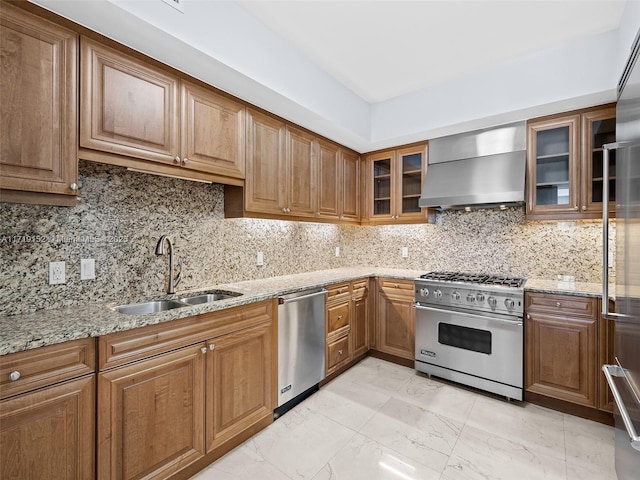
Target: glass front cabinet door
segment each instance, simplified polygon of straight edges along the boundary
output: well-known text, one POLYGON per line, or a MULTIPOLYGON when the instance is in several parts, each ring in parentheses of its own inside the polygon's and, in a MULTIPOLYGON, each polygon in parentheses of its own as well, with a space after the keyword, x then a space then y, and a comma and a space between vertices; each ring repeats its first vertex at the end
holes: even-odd
POLYGON ((390 151, 378 152, 367 156, 368 175, 367 212, 369 221, 373 223, 414 223, 426 221, 426 209, 420 208, 418 203, 421 193, 426 160, 426 143, 421 145, 390 151))
MULTIPOLYGON (((528 122, 527 175, 527 218, 544 220, 549 219, 577 219, 600 218, 602 214, 603 171, 602 164, 602 144, 615 141, 615 106, 608 106, 576 112, 565 115, 543 118, 528 122)), ((609 178, 610 190, 610 210, 613 214, 615 195, 615 156, 611 155, 609 178)))

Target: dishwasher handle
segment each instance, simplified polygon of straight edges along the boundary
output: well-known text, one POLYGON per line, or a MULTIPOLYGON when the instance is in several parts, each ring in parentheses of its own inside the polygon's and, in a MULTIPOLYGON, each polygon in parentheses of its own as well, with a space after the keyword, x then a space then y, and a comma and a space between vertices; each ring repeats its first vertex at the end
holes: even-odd
POLYGON ((291 303, 303 300, 306 300, 310 298, 322 295, 326 295, 329 291, 325 289, 320 290, 320 291, 304 295, 296 296, 290 298, 282 297, 278 297, 278 304, 284 304, 291 303))

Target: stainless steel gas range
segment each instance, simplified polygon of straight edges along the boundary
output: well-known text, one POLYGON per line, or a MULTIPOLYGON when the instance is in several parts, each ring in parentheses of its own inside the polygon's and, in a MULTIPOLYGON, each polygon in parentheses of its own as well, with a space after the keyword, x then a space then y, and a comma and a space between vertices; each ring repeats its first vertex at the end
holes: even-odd
POLYGON ((510 399, 523 400, 523 304, 525 279, 505 276, 448 272, 430 272, 415 280, 416 329, 415 334, 415 368, 419 371, 505 396, 510 399))

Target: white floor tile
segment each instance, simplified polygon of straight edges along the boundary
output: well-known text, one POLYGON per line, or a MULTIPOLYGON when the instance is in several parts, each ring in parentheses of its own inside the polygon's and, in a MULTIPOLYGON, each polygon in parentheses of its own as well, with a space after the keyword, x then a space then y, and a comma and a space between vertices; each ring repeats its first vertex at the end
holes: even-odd
POLYGON ((566 456, 567 460, 567 471, 569 478, 584 480, 588 478, 596 478, 604 480, 610 479, 615 480, 614 443, 614 428, 581 418, 564 414, 566 456))
POLYGON ((440 473, 394 451, 385 447, 374 441, 362 435, 356 435, 312 480, 436 480, 440 479, 440 473))

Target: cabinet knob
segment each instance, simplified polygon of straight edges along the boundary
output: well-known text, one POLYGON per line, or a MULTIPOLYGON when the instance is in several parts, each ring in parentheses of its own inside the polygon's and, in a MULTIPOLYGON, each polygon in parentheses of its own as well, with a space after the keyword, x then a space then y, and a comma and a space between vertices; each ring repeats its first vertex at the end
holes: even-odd
POLYGON ((183 160, 183 164, 187 164, 189 161, 189 160, 186 156, 183 160))
POLYGON ((561 303, 560 302, 556 302, 556 307, 559 307, 557 308, 561 307, 561 303))
POLYGON ((340 288, 337 290, 339 295, 340 294, 341 294, 343 290, 344 289, 340 288))
POLYGON ((212 351, 215 349, 215 344, 210 344, 209 346, 209 350, 212 351))
POLYGON ((343 315, 340 315, 336 318, 339 320, 341 320, 343 317, 343 315))
POLYGON ((69 185, 69 187, 72 191, 76 191, 78 190, 78 186, 77 183, 74 182, 69 185))
POLYGON ((341 348, 339 351, 338 349, 338 354, 341 356, 343 354, 343 350, 341 348))
POLYGON ((582 208, 583 211, 587 209, 587 207, 583 205, 582 208))
POLYGON ((282 208, 283 213, 286 213, 287 211, 287 209, 286 208, 282 208))
POLYGON ((528 319, 530 319, 531 318, 529 314, 527 314, 526 317, 528 319))
POLYGON ((205 347, 203 347, 200 349, 202 354, 206 354, 207 352, 207 348, 205 347))
POLYGON ((395 288, 399 288, 399 284, 396 283, 395 286, 395 288))
POLYGON ((580 209, 579 208, 578 205, 574 205, 573 209, 576 211, 580 209))
POLYGON ((21 376, 20 372, 16 370, 10 373, 9 377, 11 381, 15 381, 19 380, 21 376))
POLYGON ((175 156, 174 159, 174 163, 176 164, 180 164, 181 161, 179 156, 175 156))

